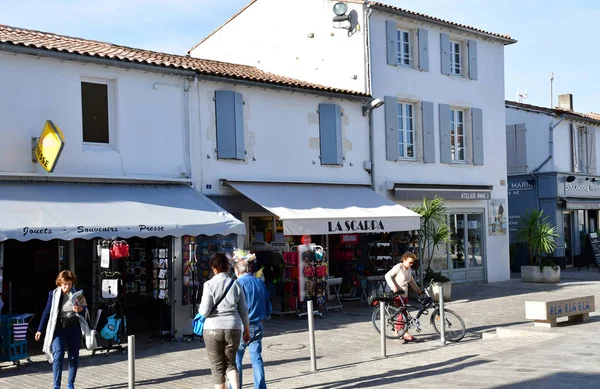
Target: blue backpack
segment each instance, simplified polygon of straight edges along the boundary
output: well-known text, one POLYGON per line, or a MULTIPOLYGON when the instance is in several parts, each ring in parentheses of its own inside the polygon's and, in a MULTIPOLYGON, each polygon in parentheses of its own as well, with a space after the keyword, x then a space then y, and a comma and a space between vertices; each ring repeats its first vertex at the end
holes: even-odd
POLYGON ((108 340, 112 340, 117 342, 120 340, 118 334, 119 328, 121 324, 122 318, 116 318, 116 313, 107 318, 107 322, 101 331, 100 334, 104 339, 108 340))

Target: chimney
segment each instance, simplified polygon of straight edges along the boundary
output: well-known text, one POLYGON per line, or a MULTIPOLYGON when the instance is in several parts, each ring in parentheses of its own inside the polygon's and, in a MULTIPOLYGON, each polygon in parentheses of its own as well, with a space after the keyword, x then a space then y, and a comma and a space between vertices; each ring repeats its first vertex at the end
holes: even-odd
POLYGON ((573 111, 573 95, 571 94, 560 94, 558 97, 558 108, 565 110, 573 111))

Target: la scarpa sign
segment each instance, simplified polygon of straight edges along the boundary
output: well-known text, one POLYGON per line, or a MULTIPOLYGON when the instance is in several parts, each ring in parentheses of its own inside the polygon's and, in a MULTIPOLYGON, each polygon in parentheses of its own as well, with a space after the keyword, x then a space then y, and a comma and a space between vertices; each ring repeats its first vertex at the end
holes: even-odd
POLYGON ((342 221, 327 221, 328 232, 338 233, 347 232, 363 232, 384 231, 385 229, 383 222, 380 220, 346 220, 342 221))
POLYGON ((45 170, 51 173, 54 169, 64 147, 65 141, 64 136, 59 128, 49 119, 45 124, 36 145, 35 152, 37 160, 45 170))

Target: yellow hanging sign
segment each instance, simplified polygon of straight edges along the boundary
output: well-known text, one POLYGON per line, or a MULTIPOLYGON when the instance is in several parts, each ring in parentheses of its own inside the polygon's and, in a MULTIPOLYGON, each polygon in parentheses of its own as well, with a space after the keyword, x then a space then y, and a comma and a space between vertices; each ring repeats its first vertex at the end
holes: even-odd
POLYGON ((53 172, 64 146, 64 136, 61 131, 52 121, 48 120, 45 124, 41 134, 38 140, 35 152, 38 161, 44 168, 47 172, 53 172))

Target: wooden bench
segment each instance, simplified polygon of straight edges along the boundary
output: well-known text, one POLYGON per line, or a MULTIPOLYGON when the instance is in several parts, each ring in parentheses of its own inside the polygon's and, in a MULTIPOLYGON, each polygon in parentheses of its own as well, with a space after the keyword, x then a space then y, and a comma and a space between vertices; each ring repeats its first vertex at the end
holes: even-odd
POLYGON ((567 317, 569 322, 582 322, 589 319, 589 313, 595 311, 595 300, 593 295, 561 300, 533 301, 525 301, 525 307, 526 319, 534 320, 534 326, 543 327, 555 327, 557 323, 557 318, 567 317))

